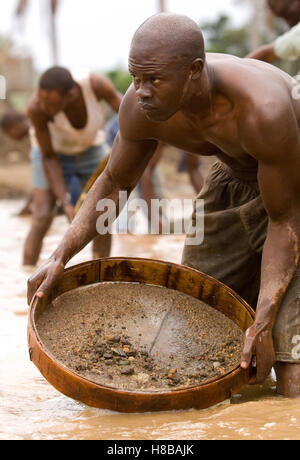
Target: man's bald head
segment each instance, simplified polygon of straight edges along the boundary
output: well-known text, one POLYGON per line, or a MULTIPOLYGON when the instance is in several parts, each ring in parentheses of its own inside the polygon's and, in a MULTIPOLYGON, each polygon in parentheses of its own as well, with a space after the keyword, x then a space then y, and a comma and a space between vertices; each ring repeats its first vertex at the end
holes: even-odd
POLYGON ((149 119, 155 121, 166 121, 185 106, 200 90, 201 80, 205 67, 204 43, 202 34, 196 23, 188 17, 176 14, 162 13, 153 16, 143 23, 136 32, 132 41, 129 59, 129 70, 133 78, 133 84, 139 105, 149 119))
POLYGON ((199 58, 204 59, 205 56, 203 36, 197 24, 191 19, 183 15, 168 13, 161 13, 151 17, 142 24, 136 32, 133 38, 131 46, 131 54, 138 53, 143 56, 148 56, 155 59, 155 56, 159 56, 164 55, 168 61, 186 61, 190 63, 195 59, 199 58))

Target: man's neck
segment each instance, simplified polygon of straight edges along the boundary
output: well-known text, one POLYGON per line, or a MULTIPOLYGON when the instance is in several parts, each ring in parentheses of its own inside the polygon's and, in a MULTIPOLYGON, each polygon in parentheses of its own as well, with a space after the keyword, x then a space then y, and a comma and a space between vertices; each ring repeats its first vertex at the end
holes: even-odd
POLYGON ((69 112, 70 111, 76 110, 81 105, 84 100, 82 91, 80 86, 77 82, 76 84, 75 91, 74 90, 74 95, 70 101, 65 108, 65 111, 69 112))
POLYGON ((202 119, 211 116, 212 112, 214 93, 215 95, 215 82, 214 71, 211 65, 209 67, 206 62, 201 75, 201 76, 195 84, 195 86, 192 90, 182 110, 183 113, 188 117, 201 117, 202 119))

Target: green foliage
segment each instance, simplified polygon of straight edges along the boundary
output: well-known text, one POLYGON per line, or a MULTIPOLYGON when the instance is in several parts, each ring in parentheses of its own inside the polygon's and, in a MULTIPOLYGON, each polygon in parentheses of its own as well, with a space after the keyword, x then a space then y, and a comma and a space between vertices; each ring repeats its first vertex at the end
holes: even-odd
POLYGON ((215 20, 200 24, 200 27, 204 34, 206 45, 205 47, 207 52, 221 53, 225 53, 243 57, 250 52, 249 45, 249 35, 246 27, 236 28, 232 27, 228 16, 222 14, 215 20))
POLYGON ((116 69, 110 71, 106 73, 106 75, 114 85, 121 93, 125 94, 125 93, 132 82, 132 78, 128 71, 121 69, 116 69))

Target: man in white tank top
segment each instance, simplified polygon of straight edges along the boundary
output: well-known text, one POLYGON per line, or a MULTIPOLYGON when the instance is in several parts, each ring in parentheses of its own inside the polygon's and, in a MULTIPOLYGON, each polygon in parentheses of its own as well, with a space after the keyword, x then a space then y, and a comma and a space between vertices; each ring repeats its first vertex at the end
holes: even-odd
POLYGON ((262 46, 248 54, 247 58, 252 58, 264 61, 269 63, 273 63, 279 59, 290 61, 290 62, 298 60, 300 57, 300 0, 268 0, 268 6, 274 15, 283 19, 289 25, 291 29, 279 37, 271 43, 262 46))
MULTIPOLYGON (((44 73, 40 79, 38 88, 31 100, 28 109, 28 114, 34 128, 36 141, 34 139, 31 154, 33 166, 33 219, 31 229, 25 244, 23 264, 32 266, 37 263, 44 237, 51 224, 55 212, 56 202, 60 203, 69 221, 73 219, 74 209, 70 199, 69 189, 72 180, 77 176, 80 187, 78 194, 106 155, 101 146, 102 139, 98 137, 104 123, 102 110, 99 101, 104 100, 117 113, 121 102, 121 95, 107 79, 99 75, 90 74, 84 79, 76 81, 68 70, 61 67, 53 67, 44 73)), ((94 241, 94 257, 100 257, 109 256, 111 244, 111 234, 96 237, 94 241)))

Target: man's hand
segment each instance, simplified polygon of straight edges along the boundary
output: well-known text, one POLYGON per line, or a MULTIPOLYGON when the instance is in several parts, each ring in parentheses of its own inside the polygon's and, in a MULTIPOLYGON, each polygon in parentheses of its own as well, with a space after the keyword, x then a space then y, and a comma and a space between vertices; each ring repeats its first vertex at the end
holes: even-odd
POLYGON ((64 266, 62 262, 51 258, 43 265, 29 278, 28 282, 28 286, 27 297, 28 305, 30 305, 34 296, 41 298, 48 294, 51 289, 53 285, 62 275, 64 271, 64 266))
POLYGON ((245 369, 252 365, 255 357, 255 367, 256 371, 249 381, 250 384, 256 384, 263 383, 268 376, 275 362, 275 355, 273 343, 272 330, 264 328, 254 323, 246 332, 245 336, 243 353, 241 359, 241 367, 245 369))

